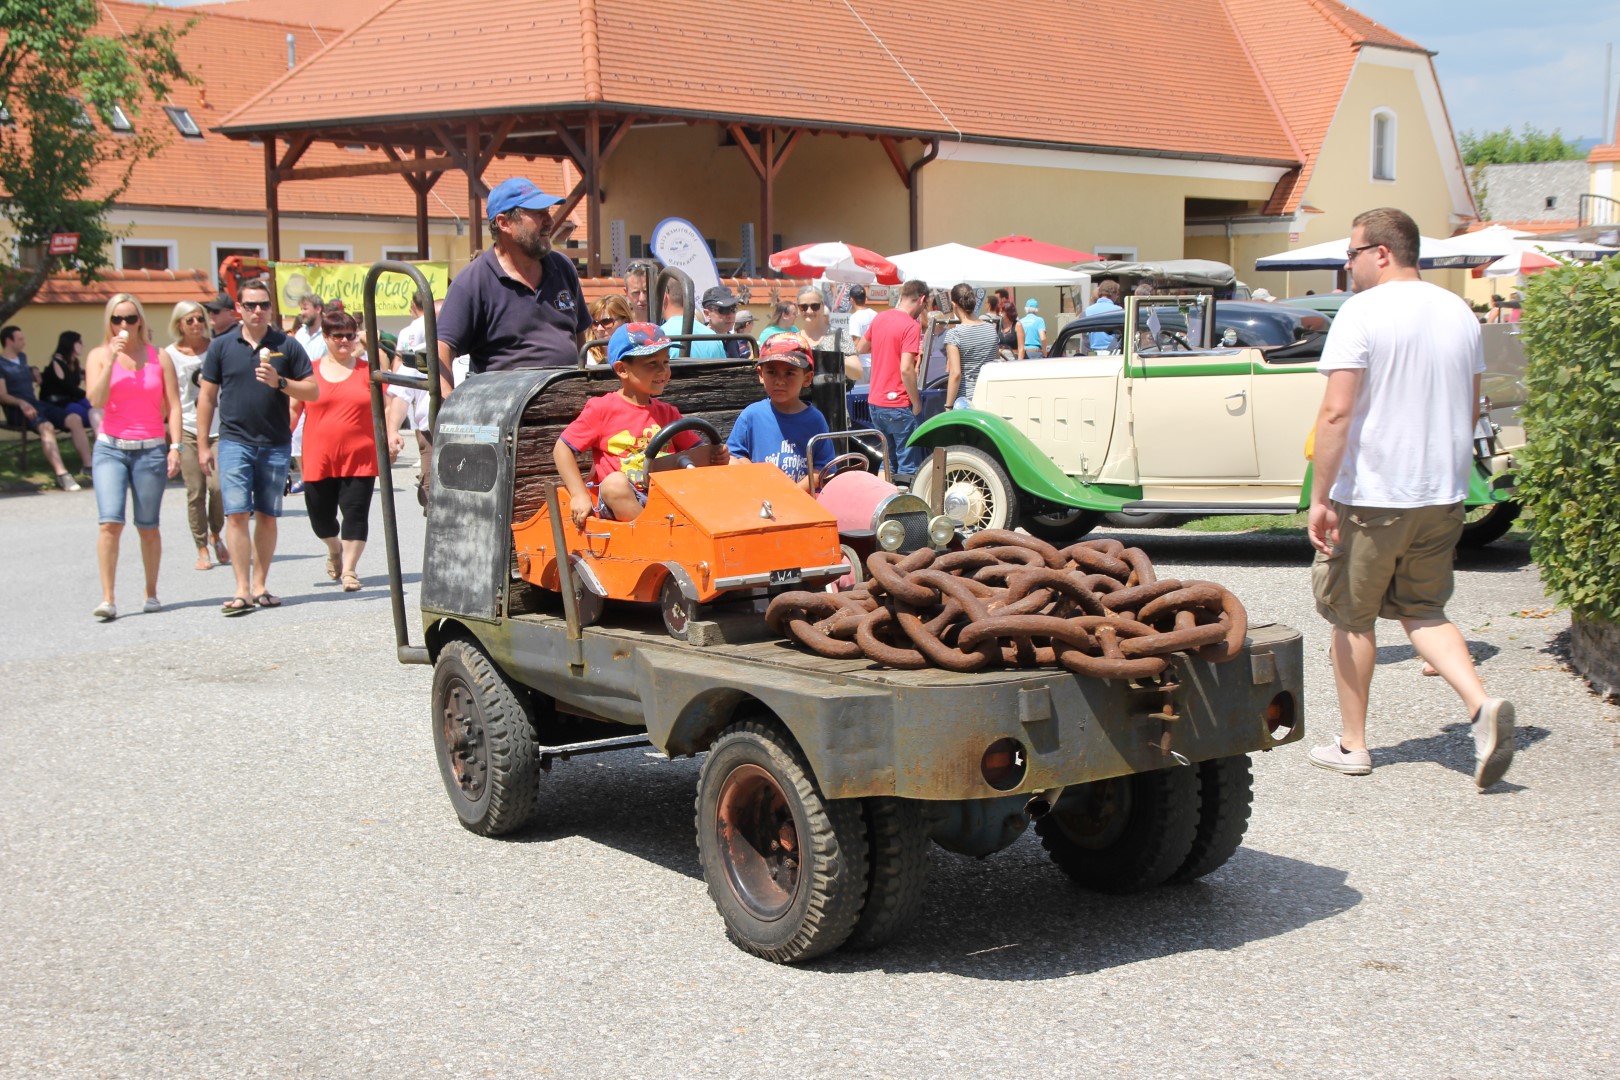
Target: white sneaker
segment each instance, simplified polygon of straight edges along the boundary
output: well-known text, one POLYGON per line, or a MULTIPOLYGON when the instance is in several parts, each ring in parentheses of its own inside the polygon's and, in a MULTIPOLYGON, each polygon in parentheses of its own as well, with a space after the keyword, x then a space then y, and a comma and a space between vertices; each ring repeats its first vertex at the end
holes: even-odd
POLYGON ((143 608, 143 612, 148 614, 160 612, 163 604, 155 597, 149 597, 144 601, 143 608))
POLYGON ((65 472, 57 474, 56 479, 59 486, 63 491, 72 492, 78 492, 82 490, 81 485, 78 484, 71 474, 65 472))
POLYGON ((93 611, 93 616, 105 622, 114 620, 117 616, 115 605, 109 601, 102 601, 93 611))
POLYGON ((1333 743, 1313 748, 1308 755, 1309 762, 1316 766, 1345 775, 1368 775, 1373 770, 1369 750, 1345 751, 1337 738, 1333 743))
POLYGON ((1482 791, 1501 779, 1511 764, 1514 752, 1515 709, 1510 701, 1492 698, 1485 701, 1473 718, 1472 731, 1476 747, 1475 784, 1482 791))

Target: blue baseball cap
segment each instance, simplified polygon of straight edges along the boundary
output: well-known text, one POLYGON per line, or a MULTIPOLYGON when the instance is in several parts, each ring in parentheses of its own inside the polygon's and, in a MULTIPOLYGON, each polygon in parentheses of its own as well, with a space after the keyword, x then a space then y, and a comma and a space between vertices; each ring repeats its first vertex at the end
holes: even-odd
POLYGON ((609 362, 615 363, 622 359, 654 354, 669 349, 671 342, 659 326, 649 323, 628 323, 617 328, 611 336, 607 347, 609 362))
POLYGON ((503 181, 490 193, 487 203, 487 220, 493 221, 498 214, 507 213, 517 209, 546 209, 564 200, 545 193, 527 178, 515 177, 503 181))
POLYGON ((1024 306, 1026 310, 1038 310, 1039 304, 1037 300, 1033 298, 1027 300, 1024 306))

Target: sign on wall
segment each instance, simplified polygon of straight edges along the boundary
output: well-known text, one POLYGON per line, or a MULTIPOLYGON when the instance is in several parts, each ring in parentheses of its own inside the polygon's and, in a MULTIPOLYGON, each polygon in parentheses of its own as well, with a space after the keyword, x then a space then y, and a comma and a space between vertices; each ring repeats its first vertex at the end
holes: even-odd
POLYGON ((77 253, 81 234, 75 233, 52 233, 49 240, 48 251, 49 255, 64 255, 77 253))
MULTIPOLYGON (((364 281, 370 268, 368 264, 339 264, 278 261, 275 265, 278 313, 283 316, 296 314, 302 299, 313 294, 327 303, 340 299, 345 309, 358 319, 363 318, 364 281)), ((376 308, 378 316, 406 316, 410 314, 409 303, 415 285, 412 279, 399 274, 384 274, 378 281, 376 291, 376 308)), ((447 262, 410 262, 426 277, 435 299, 443 299, 448 286, 449 276, 447 262)))
POLYGON ((665 266, 675 267, 685 272, 692 280, 695 292, 694 301, 699 303, 704 292, 720 283, 719 273, 707 243, 700 231, 690 222, 677 217, 670 217, 659 222, 652 230, 651 251, 665 266))

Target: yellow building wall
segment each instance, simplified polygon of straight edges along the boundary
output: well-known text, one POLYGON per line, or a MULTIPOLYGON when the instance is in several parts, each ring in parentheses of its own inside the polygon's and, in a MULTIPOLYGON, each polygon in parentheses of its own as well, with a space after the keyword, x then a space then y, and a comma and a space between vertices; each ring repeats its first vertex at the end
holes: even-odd
MULTIPOLYGON (((1363 59, 1355 68, 1301 201, 1321 213, 1311 214, 1295 242, 1285 233, 1256 234, 1252 247, 1256 257, 1348 237, 1354 216, 1368 209, 1392 205, 1412 215, 1424 236, 1445 237, 1453 233, 1455 204, 1447 180, 1449 130, 1432 130, 1420 93, 1418 79, 1428 75, 1363 59), (1389 109, 1396 117, 1395 180, 1386 182, 1372 178, 1372 128, 1374 109, 1389 109)), ((1238 269, 1240 277, 1252 285, 1262 285, 1278 295, 1302 295, 1308 289, 1329 293, 1334 288, 1334 272, 1259 273, 1249 257, 1238 269)), ((1467 271, 1429 271, 1422 276, 1461 294, 1467 290, 1467 271)))
MULTIPOLYGON (((700 124, 633 130, 604 168, 600 247, 604 265, 611 264, 610 223, 624 220, 626 233, 650 242, 654 226, 668 216, 690 220, 715 246, 723 275, 731 271, 727 261, 739 258, 742 224, 761 226, 761 183, 738 146, 722 144, 721 128, 700 124)), ((802 136, 787 159, 774 184, 773 231, 781 235, 783 247, 838 239, 889 255, 908 249, 908 194, 880 145, 867 137, 802 136)), ((902 147, 908 158, 919 154, 914 141, 902 147)))

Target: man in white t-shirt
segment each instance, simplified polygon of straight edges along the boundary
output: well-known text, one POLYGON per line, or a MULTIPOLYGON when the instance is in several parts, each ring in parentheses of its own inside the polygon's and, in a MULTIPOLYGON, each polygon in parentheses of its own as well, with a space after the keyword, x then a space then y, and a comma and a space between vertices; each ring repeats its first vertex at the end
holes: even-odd
POLYGON ((1405 212, 1387 208, 1364 212, 1354 220, 1346 263, 1355 290, 1333 321, 1319 367, 1328 379, 1316 426, 1308 536, 1317 550, 1312 582, 1318 610, 1333 626, 1332 662, 1342 721, 1342 737, 1309 753, 1311 763, 1343 774, 1364 775, 1372 770, 1365 739, 1368 698, 1376 661, 1375 622, 1380 617, 1399 620, 1416 650, 1458 692, 1471 718, 1476 754, 1475 784, 1482 790, 1499 780, 1512 761, 1514 713, 1512 703, 1487 696, 1472 663, 1466 641, 1443 611, 1454 587, 1453 554, 1463 523, 1483 355, 1478 320, 1463 299, 1418 277, 1418 226, 1405 212))

